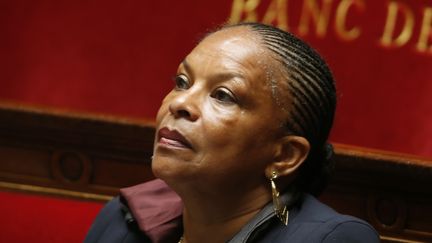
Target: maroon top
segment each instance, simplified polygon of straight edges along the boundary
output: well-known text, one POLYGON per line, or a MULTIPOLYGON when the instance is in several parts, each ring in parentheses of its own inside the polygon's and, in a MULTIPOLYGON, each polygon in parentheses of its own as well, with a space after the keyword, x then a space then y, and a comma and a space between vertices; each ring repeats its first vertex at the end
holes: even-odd
POLYGON ((169 188, 167 184, 159 179, 149 181, 149 182, 126 188, 121 189, 120 192, 121 197, 126 201, 130 211, 137 222, 140 229, 150 238, 152 242, 171 242, 175 239, 179 239, 182 233, 182 218, 183 204, 180 198, 173 190, 169 188))

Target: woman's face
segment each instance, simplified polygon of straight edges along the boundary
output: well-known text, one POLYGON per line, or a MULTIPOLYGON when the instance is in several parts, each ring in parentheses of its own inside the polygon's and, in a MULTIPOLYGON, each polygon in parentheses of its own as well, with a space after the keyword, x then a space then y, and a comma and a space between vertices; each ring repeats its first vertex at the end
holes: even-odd
POLYGON ((275 61, 271 59, 267 50, 260 46, 258 37, 245 27, 234 27, 213 33, 202 41, 183 61, 179 66, 175 80, 175 87, 164 99, 157 115, 157 131, 154 146, 153 171, 156 176, 168 182, 182 183, 187 182, 228 186, 234 183, 261 183, 264 178, 264 170, 267 164, 274 159, 277 141, 282 135, 281 124, 285 116, 272 97, 270 78, 278 80, 279 76, 270 68, 275 61))

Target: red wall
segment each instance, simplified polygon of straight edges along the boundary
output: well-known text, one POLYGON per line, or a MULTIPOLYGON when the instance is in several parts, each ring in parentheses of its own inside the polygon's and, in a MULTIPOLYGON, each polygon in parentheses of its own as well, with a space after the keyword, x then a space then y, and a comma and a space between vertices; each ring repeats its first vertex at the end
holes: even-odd
POLYGON ((0 242, 9 242, 56 243, 82 242, 91 226, 94 219, 103 205, 102 203, 57 198, 45 196, 7 192, 0 191, 0 199, 2 203, 0 207, 0 215, 2 215, 2 219, 0 223, 1 230, 0 237, 0 242))
MULTIPOLYGON (((0 99, 84 111, 153 119, 162 98, 172 86, 171 78, 178 64, 205 32, 228 20, 234 0, 204 1, 195 0, 179 1, 142 1, 84 0, 56 1, 6 0, 0 2, 0 99)), ((302 36, 321 52, 333 69, 339 89, 339 105, 332 141, 409 153, 432 157, 432 103, 428 95, 432 90, 432 49, 420 51, 416 47, 423 25, 423 30, 432 24, 424 20, 432 6, 427 0, 396 1, 398 10, 393 39, 399 34, 405 22, 404 13, 413 14, 412 34, 406 44, 396 47, 382 44, 380 40, 383 35, 390 5, 390 1, 377 1, 355 0, 349 9, 345 24, 347 29, 358 28, 360 35, 352 40, 343 39, 334 26, 338 23, 337 14, 349 0, 326 0, 330 3, 329 22, 322 37, 315 32, 315 24, 311 21, 308 32, 302 36)), ((303 0, 287 0, 284 9, 290 31, 300 34, 299 27, 301 20, 308 12, 303 9, 303 0)), ((258 1, 257 19, 261 20, 270 7, 270 0, 258 1)), ((426 44, 432 45, 432 34, 428 34, 426 44)), ((320 9, 322 1, 306 1, 319 4, 315 9, 320 9)), ((273 21, 277 26, 281 21, 273 21)))

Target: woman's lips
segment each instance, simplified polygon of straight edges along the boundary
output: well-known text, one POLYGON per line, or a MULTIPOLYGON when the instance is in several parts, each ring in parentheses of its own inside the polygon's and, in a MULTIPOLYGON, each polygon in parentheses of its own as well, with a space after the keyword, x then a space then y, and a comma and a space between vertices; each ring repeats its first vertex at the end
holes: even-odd
POLYGON ((164 127, 159 130, 158 134, 159 140, 157 141, 161 144, 180 148, 186 148, 190 149, 192 148, 189 142, 182 134, 175 130, 170 130, 166 127, 164 127))

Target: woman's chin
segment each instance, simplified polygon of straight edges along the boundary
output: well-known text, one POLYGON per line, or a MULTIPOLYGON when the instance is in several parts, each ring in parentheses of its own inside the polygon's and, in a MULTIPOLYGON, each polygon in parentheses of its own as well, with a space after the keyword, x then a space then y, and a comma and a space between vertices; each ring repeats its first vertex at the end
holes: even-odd
POLYGON ((152 162, 152 171, 154 175, 154 176, 167 182, 170 181, 180 181, 187 178, 188 174, 184 164, 179 164, 179 162, 173 161, 171 160, 173 159, 161 158, 155 157, 152 162))

